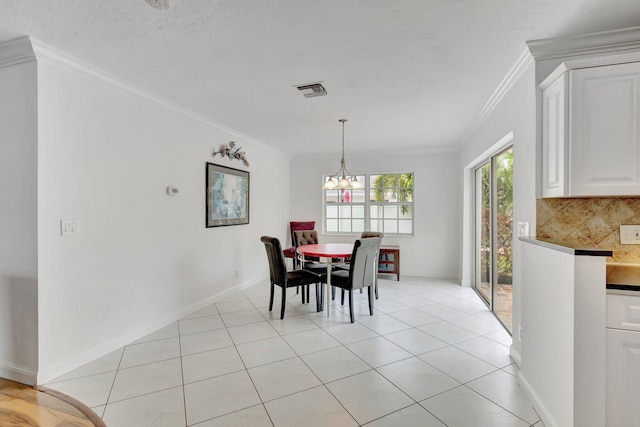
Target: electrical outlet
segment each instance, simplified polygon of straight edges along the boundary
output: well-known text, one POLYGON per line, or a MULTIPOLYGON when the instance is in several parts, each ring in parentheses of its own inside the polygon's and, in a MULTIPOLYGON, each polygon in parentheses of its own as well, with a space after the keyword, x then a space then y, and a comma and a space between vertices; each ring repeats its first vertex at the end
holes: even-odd
POLYGON ((640 225, 620 225, 620 244, 640 244, 640 225))

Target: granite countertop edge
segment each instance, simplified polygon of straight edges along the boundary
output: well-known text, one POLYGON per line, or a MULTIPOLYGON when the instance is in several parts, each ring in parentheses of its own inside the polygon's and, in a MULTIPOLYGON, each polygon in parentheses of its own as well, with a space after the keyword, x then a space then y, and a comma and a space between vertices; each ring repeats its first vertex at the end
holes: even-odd
POLYGON ((531 237, 519 236, 520 241, 544 247, 572 255, 581 256, 601 256, 610 257, 613 255, 613 251, 599 248, 582 248, 567 246, 566 243, 562 243, 551 240, 541 240, 531 237))

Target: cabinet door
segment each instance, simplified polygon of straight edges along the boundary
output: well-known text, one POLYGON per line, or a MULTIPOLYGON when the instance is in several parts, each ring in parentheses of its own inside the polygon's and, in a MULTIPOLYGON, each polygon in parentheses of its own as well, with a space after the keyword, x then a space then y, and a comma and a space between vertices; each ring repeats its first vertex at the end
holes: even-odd
POLYGON ((567 92, 566 76, 562 75, 547 87, 542 93, 542 125, 543 129, 542 140, 542 166, 543 170, 542 183, 542 191, 543 197, 560 197, 566 195, 567 171, 566 167, 567 139, 566 133, 567 125, 567 110, 566 106, 567 92))
MULTIPOLYGON (((640 332, 636 332, 613 329, 607 329, 606 393, 606 426, 610 427, 638 425, 640 417, 640 332)), ((581 373, 587 375, 589 373, 581 373)))
POLYGON ((640 195, 640 135, 639 131, 640 63, 625 64, 579 69, 571 71, 570 116, 570 159, 569 194, 573 196, 640 195))

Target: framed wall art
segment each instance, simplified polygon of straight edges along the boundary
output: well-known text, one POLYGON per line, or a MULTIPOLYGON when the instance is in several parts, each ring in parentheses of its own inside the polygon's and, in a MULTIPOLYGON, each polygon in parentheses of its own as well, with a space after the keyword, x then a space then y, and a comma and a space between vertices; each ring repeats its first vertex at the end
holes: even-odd
POLYGON ((249 224, 249 172, 223 166, 207 162, 206 167, 206 228, 212 227, 245 224, 249 224))

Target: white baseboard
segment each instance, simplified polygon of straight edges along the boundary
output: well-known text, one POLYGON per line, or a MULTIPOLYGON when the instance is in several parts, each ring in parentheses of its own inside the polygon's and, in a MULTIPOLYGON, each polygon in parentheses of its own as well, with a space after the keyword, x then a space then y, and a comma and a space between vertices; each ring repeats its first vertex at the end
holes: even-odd
POLYGON ((56 364, 39 370, 37 373, 37 382, 33 372, 34 377, 28 385, 42 385, 58 377, 127 345, 147 335, 171 324, 222 299, 228 295, 262 282, 265 280, 256 280, 241 283, 223 291, 197 303, 165 316, 156 319, 125 334, 104 342, 99 345, 56 364))
POLYGON ((546 427, 558 427, 557 423, 554 422, 552 418, 543 405, 540 400, 535 393, 526 379, 520 371, 518 374, 518 383, 533 406, 536 412, 545 426, 546 427))
POLYGON ((517 349, 512 344, 510 347, 510 356, 518 367, 519 370, 521 366, 521 356, 517 349))
POLYGON ((37 372, 31 369, 19 366, 13 365, 0 365, 0 377, 24 384, 32 386, 36 385, 37 376, 37 372))

